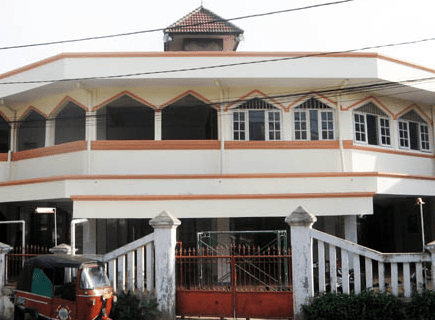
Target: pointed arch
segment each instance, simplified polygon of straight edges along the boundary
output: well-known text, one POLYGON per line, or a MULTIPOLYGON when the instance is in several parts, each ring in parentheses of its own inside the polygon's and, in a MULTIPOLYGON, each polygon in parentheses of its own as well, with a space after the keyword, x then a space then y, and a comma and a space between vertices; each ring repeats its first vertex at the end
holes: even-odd
POLYGON ((312 93, 305 95, 302 97, 291 103, 287 106, 286 110, 290 111, 294 108, 299 106, 305 103, 310 99, 314 99, 324 104, 333 110, 336 106, 338 104, 334 101, 328 98, 323 95, 313 92, 312 93))
POLYGON ((96 111, 105 106, 115 101, 124 96, 127 96, 131 98, 141 104, 149 107, 156 110, 158 109, 155 105, 144 99, 136 95, 129 91, 123 91, 113 96, 92 108, 92 111, 96 111))
POLYGON ((48 116, 48 118, 55 118, 62 109, 70 102, 81 108, 86 112, 89 110, 85 105, 79 102, 75 99, 69 96, 65 96, 55 107, 50 113, 48 116))
POLYGON ((154 140, 154 130, 155 106, 127 91, 124 91, 107 100, 97 108, 93 108, 97 113, 97 140, 154 140))
POLYGON ((227 111, 236 107, 241 104, 242 104, 247 100, 257 98, 267 102, 282 110, 286 111, 287 110, 284 105, 280 103, 275 99, 270 97, 261 91, 257 89, 255 89, 244 95, 236 101, 227 105, 224 110, 227 111))
POLYGON ((418 114, 423 117, 426 121, 432 125, 433 125, 433 119, 429 118, 431 117, 427 115, 420 106, 414 103, 408 106, 399 112, 395 115, 395 119, 398 119, 405 114, 412 110, 414 110, 418 114))
POLYGON ((87 108, 82 105, 77 104, 75 100, 67 97, 62 100, 62 102, 55 108, 56 112, 51 113, 54 119, 54 130, 55 145, 76 141, 82 141, 86 139, 86 114, 87 108))
POLYGON ((372 103, 377 107, 381 109, 382 111, 386 113, 394 119, 395 119, 395 116, 393 112, 383 104, 380 100, 373 96, 367 96, 369 97, 364 98, 345 108, 342 107, 341 110, 346 111, 350 110, 354 110, 368 103, 372 103))
POLYGON ((189 90, 180 94, 166 102, 161 105, 160 104, 159 110, 161 110, 168 106, 173 104, 189 95, 194 97, 200 101, 205 105, 207 105, 215 109, 219 112, 219 105, 212 102, 206 98, 202 95, 193 90, 189 90))
POLYGON ((17 150, 21 151, 44 147, 45 145, 46 121, 46 115, 41 112, 32 106, 29 106, 23 114, 20 119, 19 125, 17 129, 17 150))
POLYGON ((217 119, 218 107, 210 103, 210 101, 193 91, 189 90, 173 99, 163 105, 161 110, 162 118, 162 140, 213 140, 217 139, 217 119))

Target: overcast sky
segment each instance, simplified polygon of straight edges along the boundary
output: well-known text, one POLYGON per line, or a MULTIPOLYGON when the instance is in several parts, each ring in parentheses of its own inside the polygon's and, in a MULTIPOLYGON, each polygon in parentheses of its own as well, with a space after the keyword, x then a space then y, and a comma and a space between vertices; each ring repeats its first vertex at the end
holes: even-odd
MULTIPOLYGON (((351 2, 261 17, 231 21, 243 30, 245 39, 237 51, 341 51, 431 38, 435 38, 435 0, 355 0, 351 2)), ((201 0, 124 0, 120 1, 84 0, 67 1, 63 0, 0 0, 0 47, 29 44, 139 31, 167 27, 201 5, 201 0)), ((0 74, 55 55, 64 52, 84 52, 163 51, 163 31, 113 38, 106 40, 85 41, 69 44, 53 45, 16 49, 0 50, 0 74)), ((237 17, 336 1, 328 0, 203 0, 204 7, 227 19, 237 17)), ((435 69, 435 40, 415 44, 367 50, 369 52, 378 52, 389 56, 435 69)))

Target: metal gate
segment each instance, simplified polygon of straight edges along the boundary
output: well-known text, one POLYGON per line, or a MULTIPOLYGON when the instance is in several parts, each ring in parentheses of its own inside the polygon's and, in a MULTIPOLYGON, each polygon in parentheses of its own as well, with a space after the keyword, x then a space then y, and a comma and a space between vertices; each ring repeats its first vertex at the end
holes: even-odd
POLYGON ((177 249, 176 255, 177 269, 177 316, 208 316, 224 318, 262 318, 266 319, 281 318, 293 318, 293 295, 291 283, 291 256, 286 249, 270 248, 263 249, 241 245, 226 247, 222 246, 197 249, 177 249))

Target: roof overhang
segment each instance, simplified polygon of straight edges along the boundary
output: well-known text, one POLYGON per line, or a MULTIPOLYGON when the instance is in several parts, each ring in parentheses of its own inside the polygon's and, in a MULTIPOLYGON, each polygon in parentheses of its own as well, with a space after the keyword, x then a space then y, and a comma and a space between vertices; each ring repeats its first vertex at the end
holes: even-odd
POLYGON ((371 94, 394 97, 428 105, 435 105, 435 70, 407 63, 376 54, 368 53, 327 54, 323 53, 253 52, 170 52, 156 53, 65 53, 0 75, 0 104, 5 104, 12 108, 15 105, 80 88, 141 86, 158 87, 188 86, 195 87, 213 87, 218 79, 222 87, 279 87, 296 88, 300 92, 316 90, 328 90, 340 87, 346 79, 346 87, 355 87, 376 84, 392 84, 392 86, 370 89, 371 94))

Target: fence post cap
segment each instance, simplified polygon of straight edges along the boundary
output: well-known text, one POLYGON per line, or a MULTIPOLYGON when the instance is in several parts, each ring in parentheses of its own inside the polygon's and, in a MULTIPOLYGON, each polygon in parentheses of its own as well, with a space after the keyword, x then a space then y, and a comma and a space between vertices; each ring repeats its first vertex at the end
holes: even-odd
POLYGON ((13 249, 12 247, 7 244, 0 242, 0 253, 7 253, 13 249))
POLYGON ((285 218, 285 222, 291 226, 310 226, 316 222, 317 218, 313 215, 305 210, 302 206, 298 206, 290 215, 285 218))
POLYGON ((178 227, 181 223, 181 221, 168 212, 167 211, 163 211, 158 215, 150 220, 149 224, 154 228, 165 228, 178 227))
MULTIPOLYGON (((54 254, 59 254, 68 255, 72 254, 72 248, 70 245, 63 243, 55 247, 49 249, 49 251, 53 253, 54 254)), ((78 250, 76 249, 75 249, 76 251, 78 250)))

